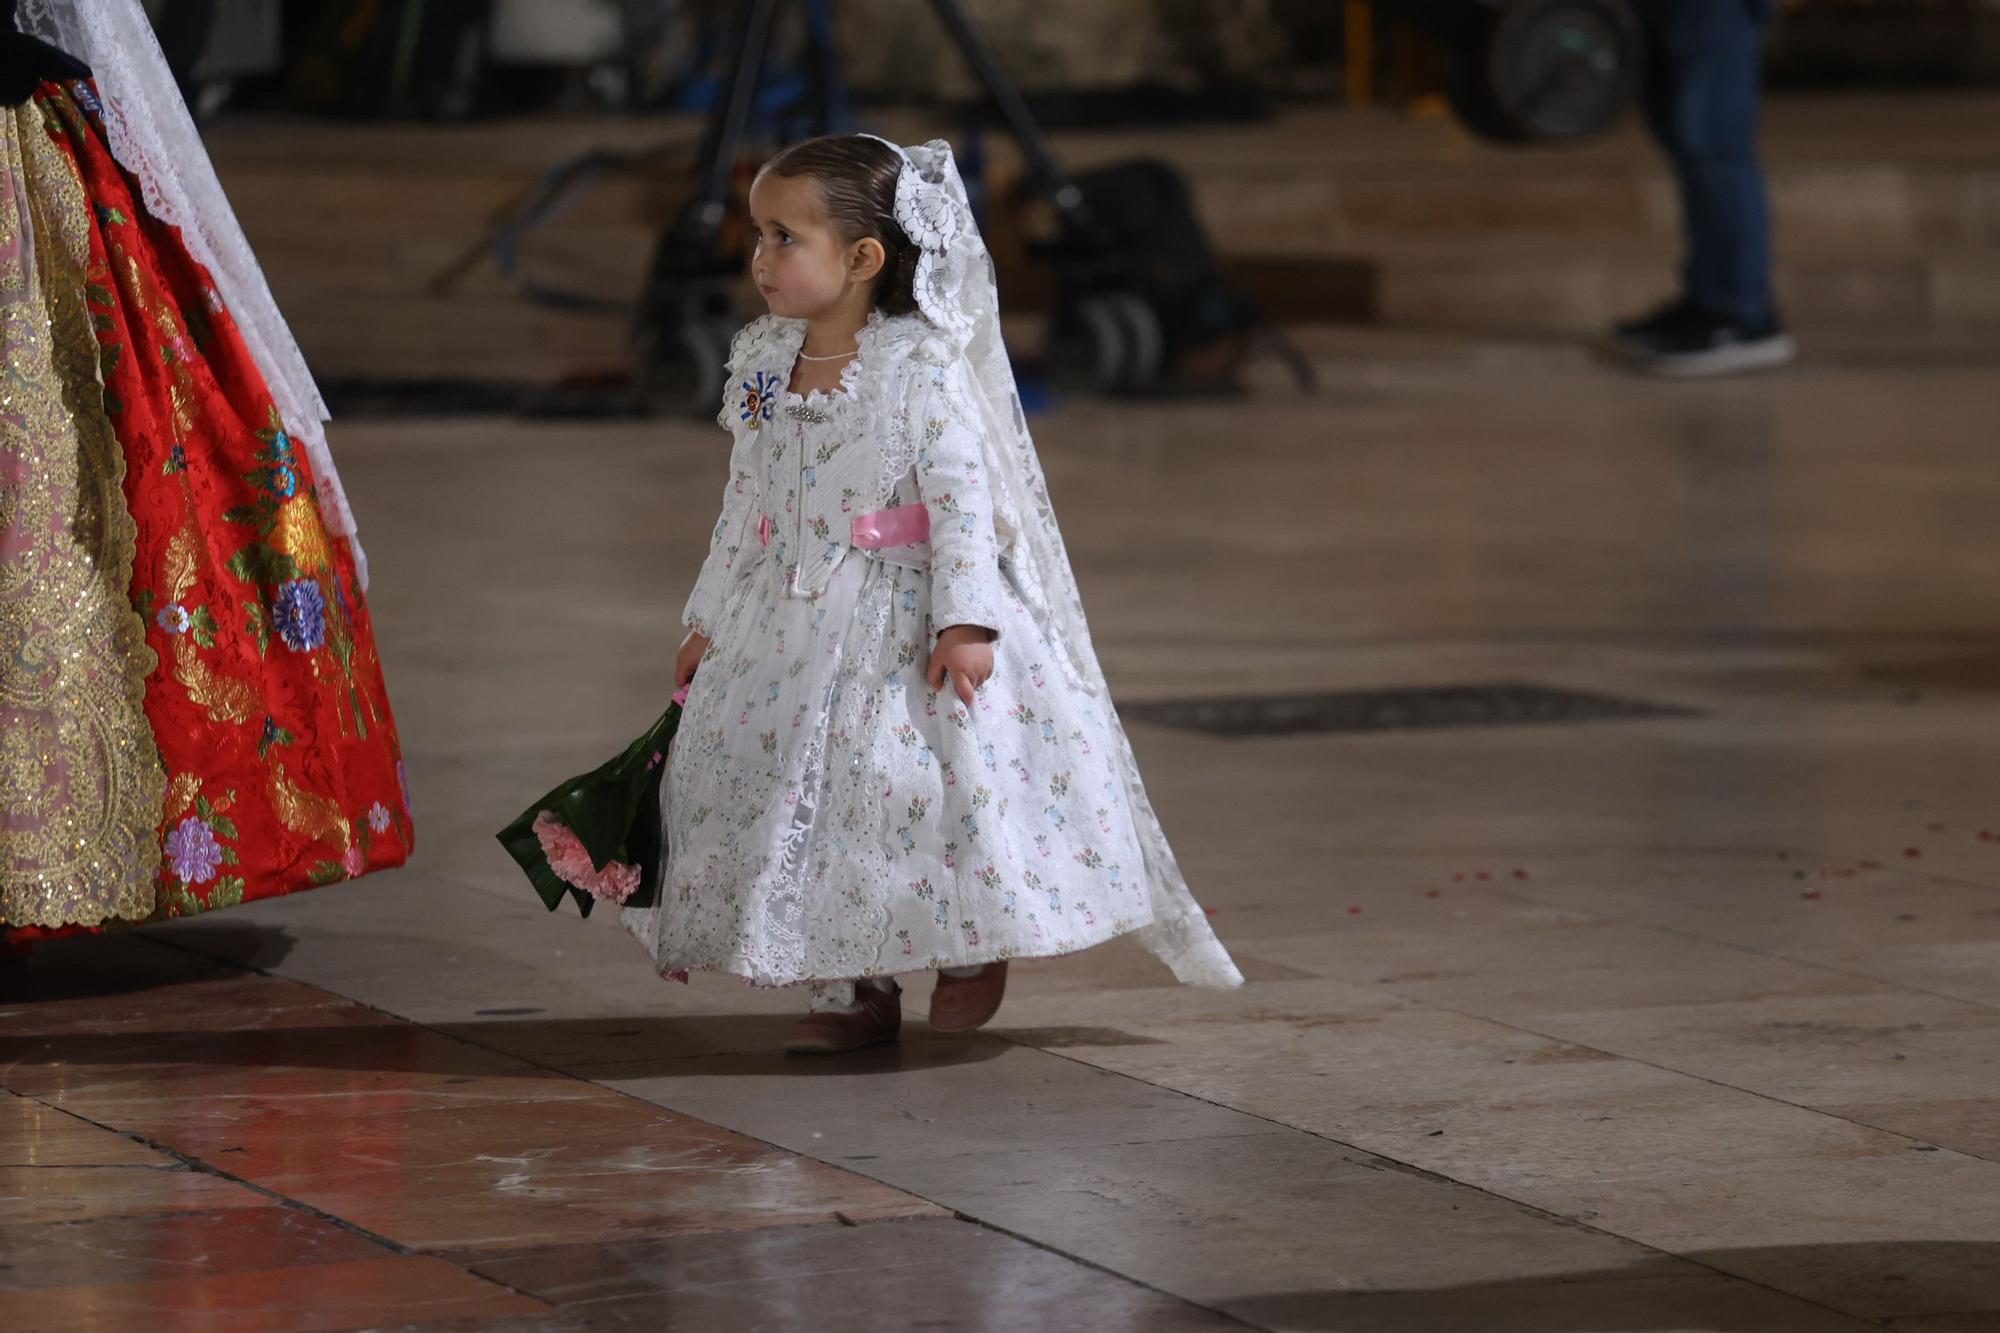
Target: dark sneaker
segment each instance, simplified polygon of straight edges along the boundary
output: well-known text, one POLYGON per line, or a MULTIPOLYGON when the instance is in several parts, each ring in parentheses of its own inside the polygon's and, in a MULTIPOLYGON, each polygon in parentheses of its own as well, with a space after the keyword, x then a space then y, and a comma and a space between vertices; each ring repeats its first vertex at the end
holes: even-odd
POLYGON ((1774 368, 1791 362, 1797 355, 1796 343, 1775 319, 1753 326, 1736 319, 1701 313, 1656 337, 1647 348, 1632 353, 1635 365, 1643 371, 1668 378, 1703 378, 1774 368))
POLYGON ((1619 323, 1613 327, 1610 340, 1614 347, 1627 354, 1654 352, 1663 341, 1680 335, 1684 330, 1701 320, 1701 312, 1690 300, 1684 298, 1663 305, 1644 316, 1619 323))

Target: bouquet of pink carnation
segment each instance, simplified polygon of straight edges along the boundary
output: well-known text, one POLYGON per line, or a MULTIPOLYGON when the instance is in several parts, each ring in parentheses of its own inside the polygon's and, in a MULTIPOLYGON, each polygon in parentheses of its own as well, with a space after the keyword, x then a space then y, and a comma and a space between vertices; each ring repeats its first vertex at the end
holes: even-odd
POLYGON ((545 795, 498 834, 498 838, 526 873, 549 910, 556 911, 565 896, 572 897, 585 917, 599 900, 630 907, 652 906, 663 852, 660 789, 666 756, 681 715, 679 694, 663 716, 615 758, 587 774, 566 781, 545 795))

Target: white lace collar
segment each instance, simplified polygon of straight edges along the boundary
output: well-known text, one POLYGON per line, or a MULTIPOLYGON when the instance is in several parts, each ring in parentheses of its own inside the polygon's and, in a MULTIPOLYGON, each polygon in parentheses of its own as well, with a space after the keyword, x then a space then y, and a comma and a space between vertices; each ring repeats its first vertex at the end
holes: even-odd
POLYGON ((808 329, 805 320, 765 315, 738 333, 729 362, 731 387, 718 421, 732 430, 757 430, 774 419, 779 402, 807 402, 822 410, 841 413, 878 407, 879 391, 892 382, 921 340, 935 333, 928 321, 918 314, 888 316, 875 309, 857 333, 857 353, 842 370, 838 389, 795 394, 788 386, 808 329))

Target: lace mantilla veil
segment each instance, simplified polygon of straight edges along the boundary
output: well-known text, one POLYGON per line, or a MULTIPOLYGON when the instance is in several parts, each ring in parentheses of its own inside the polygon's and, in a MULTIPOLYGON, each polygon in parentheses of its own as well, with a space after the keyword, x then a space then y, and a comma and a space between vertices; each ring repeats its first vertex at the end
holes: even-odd
POLYGON ((178 228, 189 253, 206 268, 264 378, 287 430, 303 444, 313 469, 320 508, 330 532, 348 540, 363 587, 367 585, 366 559, 356 536, 355 522, 325 440, 326 407, 225 195, 139 0, 19 0, 16 16, 20 29, 55 45, 92 67, 109 145, 118 162, 138 179, 146 206, 155 218, 178 228))
POLYGON ((977 425, 986 447, 989 475, 995 480, 997 519, 1010 570, 1036 618, 1056 644, 1064 672, 1102 702, 1118 747, 1117 759, 1143 853, 1154 921, 1138 935, 1183 983, 1214 987, 1240 986, 1242 978, 1186 884, 1142 784, 1131 746, 1112 709, 1109 690, 1091 640, 1079 591, 1057 522, 1002 339, 994 267, 971 213, 967 193, 948 143, 935 140, 907 147, 891 144, 905 159, 897 189, 896 221, 920 251, 914 286, 919 310, 953 343, 970 374, 951 378, 973 402, 958 404, 977 425))

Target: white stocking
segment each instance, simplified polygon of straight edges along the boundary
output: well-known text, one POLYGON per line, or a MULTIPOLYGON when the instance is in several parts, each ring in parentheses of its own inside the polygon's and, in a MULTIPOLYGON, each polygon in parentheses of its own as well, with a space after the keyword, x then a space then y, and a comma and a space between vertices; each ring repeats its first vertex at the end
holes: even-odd
POLYGON ((856 987, 867 987, 892 994, 900 988, 892 977, 871 978, 811 983, 810 1013, 826 1012, 844 1014, 858 1013, 862 1008, 856 987))

